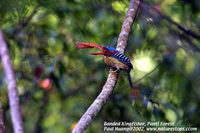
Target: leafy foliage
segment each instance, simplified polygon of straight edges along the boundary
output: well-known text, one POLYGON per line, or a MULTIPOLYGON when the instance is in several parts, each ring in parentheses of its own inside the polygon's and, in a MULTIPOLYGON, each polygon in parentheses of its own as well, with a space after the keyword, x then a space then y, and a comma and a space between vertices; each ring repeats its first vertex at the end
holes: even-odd
MULTIPOLYGON (((21 102, 26 132, 70 132, 71 126, 75 124, 100 91, 106 79, 109 69, 103 62, 102 56, 90 56, 87 51, 77 51, 75 48, 75 41, 88 42, 93 42, 103 45, 116 46, 118 36, 120 32, 122 23, 130 1, 82 0, 42 0, 38 1, 24 0, 17 1, 11 0, 0 0, 0 24, 9 47, 10 53, 15 71, 21 102), (50 79, 52 86, 50 90, 42 89, 41 82, 47 78, 50 79), (25 27, 21 27, 37 6, 39 7, 25 27), (14 31, 19 27, 19 31, 14 31)), ((126 54, 131 60, 134 65, 134 70, 131 74, 132 78, 135 82, 135 89, 144 96, 144 99, 135 98, 128 83, 126 72, 120 72, 119 80, 110 100, 105 106, 89 128, 87 132, 102 132, 104 121, 173 121, 179 126, 198 126, 200 122, 199 116, 200 92, 200 63, 199 47, 200 39, 192 37, 189 32, 185 32, 166 18, 166 16, 184 28, 193 31, 195 34, 200 35, 200 11, 199 13, 200 6, 196 0, 185 0, 181 1, 169 0, 160 1, 154 0, 142 2, 136 21, 133 26, 131 35, 129 37, 129 42, 126 54), (155 9, 163 13, 159 14, 155 9), (145 75, 152 71, 147 77, 145 75)), ((6 124, 7 132, 12 132, 9 111, 6 87, 4 81, 3 71, 0 71, 0 75, 1 93, 6 124)))

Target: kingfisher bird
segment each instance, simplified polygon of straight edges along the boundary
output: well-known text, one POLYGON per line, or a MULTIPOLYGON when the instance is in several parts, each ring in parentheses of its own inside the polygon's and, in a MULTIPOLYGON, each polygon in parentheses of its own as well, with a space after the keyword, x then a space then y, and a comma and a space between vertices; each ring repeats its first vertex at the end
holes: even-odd
POLYGON ((133 65, 131 63, 129 58, 114 48, 110 46, 100 46, 91 42, 92 43, 80 42, 76 42, 76 48, 79 49, 84 49, 91 48, 95 47, 101 50, 101 52, 97 53, 89 53, 92 55, 104 55, 104 60, 107 65, 114 69, 115 69, 114 72, 118 72, 120 70, 125 70, 127 72, 128 76, 129 83, 132 89, 133 87, 132 82, 130 74, 131 69, 133 69, 133 65))

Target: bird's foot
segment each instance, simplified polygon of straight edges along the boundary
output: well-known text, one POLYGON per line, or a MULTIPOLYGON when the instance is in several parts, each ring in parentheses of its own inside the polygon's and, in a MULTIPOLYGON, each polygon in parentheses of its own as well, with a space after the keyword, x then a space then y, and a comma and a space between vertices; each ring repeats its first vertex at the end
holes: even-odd
POLYGON ((111 71, 116 74, 118 73, 119 69, 117 69, 115 70, 111 71))

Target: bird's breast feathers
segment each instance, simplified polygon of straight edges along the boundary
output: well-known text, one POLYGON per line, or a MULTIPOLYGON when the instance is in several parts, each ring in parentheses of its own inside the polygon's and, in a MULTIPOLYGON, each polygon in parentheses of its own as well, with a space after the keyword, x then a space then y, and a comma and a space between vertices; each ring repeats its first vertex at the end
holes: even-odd
POLYGON ((127 65, 112 57, 106 57, 105 55, 105 63, 109 66, 117 69, 128 70, 128 66, 127 65))

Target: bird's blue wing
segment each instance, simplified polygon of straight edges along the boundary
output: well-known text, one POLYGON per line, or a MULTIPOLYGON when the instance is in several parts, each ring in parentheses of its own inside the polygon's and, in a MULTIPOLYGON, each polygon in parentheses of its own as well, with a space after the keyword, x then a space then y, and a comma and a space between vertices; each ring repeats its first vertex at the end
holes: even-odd
POLYGON ((130 59, 123 54, 118 52, 116 52, 116 53, 111 55, 111 57, 112 57, 118 60, 124 64, 126 64, 131 70, 133 68, 132 63, 131 65, 130 59))

